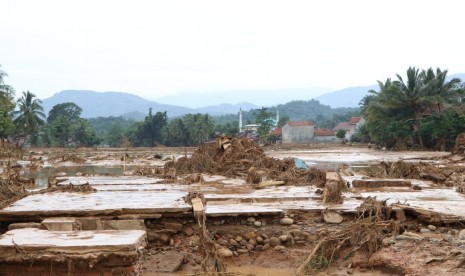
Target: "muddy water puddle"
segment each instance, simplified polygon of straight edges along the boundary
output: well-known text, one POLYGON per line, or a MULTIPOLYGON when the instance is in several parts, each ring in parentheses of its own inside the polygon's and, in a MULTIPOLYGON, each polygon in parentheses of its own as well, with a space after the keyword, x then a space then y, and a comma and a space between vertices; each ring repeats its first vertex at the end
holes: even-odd
POLYGON ((66 176, 76 176, 80 174, 85 175, 105 175, 120 176, 124 174, 124 172, 135 168, 136 167, 124 166, 98 166, 92 165, 80 165, 76 166, 54 167, 44 167, 37 171, 26 171, 24 175, 25 177, 34 178, 35 180, 35 187, 31 188, 37 189, 46 188, 48 184, 48 177, 55 175, 66 174, 66 176))

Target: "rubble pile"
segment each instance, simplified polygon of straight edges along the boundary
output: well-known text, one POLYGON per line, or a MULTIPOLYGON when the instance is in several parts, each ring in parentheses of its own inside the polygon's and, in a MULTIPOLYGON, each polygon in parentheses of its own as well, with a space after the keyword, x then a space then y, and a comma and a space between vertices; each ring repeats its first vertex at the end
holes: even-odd
POLYGON ((396 178, 413 179, 420 179, 431 180, 437 183, 443 183, 452 175, 453 171, 442 168, 437 167, 428 163, 418 162, 420 163, 415 163, 405 162, 400 160, 396 162, 380 162, 381 172, 377 173, 371 176, 378 177, 396 178))
POLYGON ((261 148, 255 143, 245 138, 220 138, 216 139, 216 143, 211 143, 205 144, 196 149, 191 157, 184 156, 175 161, 170 161, 165 164, 164 169, 165 178, 174 178, 182 174, 201 173, 218 174, 230 177, 247 177, 247 182, 253 184, 257 184, 268 180, 283 181, 287 184, 298 185, 323 185, 326 181, 326 172, 316 169, 301 170, 296 168, 294 160, 290 158, 282 160, 275 159, 267 156, 261 148))
POLYGON ((462 134, 457 135, 455 143, 454 153, 460 154, 464 154, 465 152, 465 133, 460 133, 462 134))

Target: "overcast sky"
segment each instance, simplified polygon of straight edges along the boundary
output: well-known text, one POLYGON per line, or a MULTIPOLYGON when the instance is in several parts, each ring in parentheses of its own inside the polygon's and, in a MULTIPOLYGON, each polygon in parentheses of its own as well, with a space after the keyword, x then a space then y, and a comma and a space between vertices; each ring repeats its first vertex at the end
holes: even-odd
POLYGON ((0 0, 1 17, 0 32, 0 65, 10 75, 4 80, 16 89, 17 94, 28 89, 43 99, 65 89, 81 89, 130 92, 151 99, 180 93, 250 89, 323 87, 335 89, 359 85, 367 85, 405 71, 410 65, 423 68, 436 67, 449 70, 449 74, 465 72, 465 1, 358 1, 354 0, 328 1, 191 1, 102 1, 44 1, 0 0))

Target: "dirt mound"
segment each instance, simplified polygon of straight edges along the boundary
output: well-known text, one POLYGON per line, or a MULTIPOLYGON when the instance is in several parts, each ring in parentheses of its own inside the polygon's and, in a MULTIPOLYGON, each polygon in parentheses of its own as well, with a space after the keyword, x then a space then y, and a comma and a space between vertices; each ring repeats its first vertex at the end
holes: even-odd
POLYGON ((256 184, 268 180, 284 181, 286 184, 301 185, 315 184, 316 185, 324 185, 326 178, 325 172, 317 169, 300 170, 296 168, 293 159, 278 160, 267 156, 261 148, 255 143, 245 138, 218 138, 215 143, 208 143, 203 145, 196 149, 190 159, 186 156, 180 158, 176 161, 170 161, 165 164, 164 170, 165 178, 172 178, 182 174, 201 173, 218 174, 230 177, 247 177, 247 183, 256 184))
POLYGON ((453 172, 446 169, 437 167, 431 164, 419 162, 420 163, 413 163, 401 161, 395 162, 381 162, 380 165, 382 169, 381 172, 370 175, 376 177, 401 178, 408 179, 420 179, 431 180, 437 183, 444 183, 450 176, 453 172))
POLYGON ((465 133, 460 133, 456 138, 455 144, 454 153, 463 154, 465 153, 465 133))

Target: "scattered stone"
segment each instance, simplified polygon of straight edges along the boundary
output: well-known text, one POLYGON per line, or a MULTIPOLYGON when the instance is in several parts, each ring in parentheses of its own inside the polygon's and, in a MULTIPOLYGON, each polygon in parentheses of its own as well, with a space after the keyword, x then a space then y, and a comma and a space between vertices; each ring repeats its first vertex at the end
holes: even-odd
POLYGON ((417 184, 415 185, 413 185, 412 189, 415 190, 422 190, 422 187, 417 184))
POLYGON ((250 232, 248 232, 244 234, 244 238, 248 240, 256 238, 257 236, 256 232, 252 231, 250 232))
POLYGON ((236 236, 235 240, 238 242, 241 242, 243 239, 243 237, 241 236, 236 236))
POLYGON ((431 233, 431 230, 425 228, 421 228, 420 231, 420 233, 431 233))
POLYGON ((173 222, 164 222, 164 228, 169 230, 180 231, 181 231, 183 227, 181 223, 173 222))
POLYGON ((170 241, 170 237, 166 234, 162 234, 160 237, 160 240, 165 243, 168 243, 170 241))
POLYGON ((431 231, 436 231, 437 227, 433 225, 428 225, 428 229, 431 231))
POLYGON ((308 242, 314 242, 318 240, 318 235, 317 235, 312 234, 308 235, 306 239, 307 239, 308 242))
POLYGON ((263 244, 264 243, 264 239, 261 237, 257 237, 256 240, 258 244, 263 244))
POLYGON ((255 246, 251 244, 247 244, 246 247, 248 251, 252 251, 255 247, 255 246))
POLYGON ((266 222, 264 221, 262 221, 261 224, 261 226, 266 226, 266 222))
MULTIPOLYGON (((262 235, 261 233, 261 237, 264 239, 268 239, 269 238, 268 235, 267 236, 264 232, 262 235)), ((262 225, 263 225, 263 224, 262 223, 262 225)))
POLYGON ((343 219, 343 216, 337 212, 330 210, 324 210, 323 212, 322 210, 323 219, 326 223, 337 224, 338 224, 342 223, 343 219))
POLYGON ((257 245, 255 248, 256 251, 262 251, 264 247, 263 245, 257 245))
POLYGON ((256 240, 254 239, 250 239, 248 242, 248 244, 250 244, 254 246, 258 245, 257 244, 256 240))
POLYGON ((249 217, 248 219, 247 217, 247 222, 252 223, 254 223, 256 221, 254 217, 249 217))
POLYGON ((284 246, 278 245, 274 247, 275 250, 280 251, 285 251, 286 249, 284 246))
POLYGON ((233 252, 230 250, 226 248, 222 247, 218 250, 218 252, 219 256, 224 257, 229 257, 233 256, 233 252))
POLYGON ((184 231, 185 234, 189 237, 193 235, 194 234, 194 230, 190 227, 187 227, 184 231))
POLYGON ((190 247, 196 247, 200 245, 200 237, 196 235, 190 237, 188 243, 190 247))
POLYGON ((262 225, 262 223, 260 221, 256 221, 253 223, 255 227, 261 227, 262 225))
POLYGON ((226 246, 228 245, 228 241, 225 239, 221 238, 217 240, 217 243, 222 246, 226 246))
POLYGON ((391 237, 387 237, 382 240, 382 245, 384 246, 388 246, 395 243, 395 242, 391 237))
POLYGON ((295 222, 294 221, 292 218, 286 217, 280 220, 280 224, 285 225, 291 225, 295 222))
POLYGON ((236 240, 232 239, 229 240, 229 245, 234 246, 238 246, 239 245, 236 240))
POLYGON ((245 254, 249 252, 247 249, 238 249, 237 252, 239 254, 245 254))
POLYGON ((267 244, 263 245, 263 246, 262 250, 266 250, 270 248, 270 244, 267 244))
POLYGON ((272 237, 269 242, 270 246, 274 247, 281 244, 280 240, 278 238, 274 237, 272 237))
POLYGON ((285 242, 288 240, 288 235, 281 235, 280 237, 279 235, 279 240, 284 243, 285 242))

